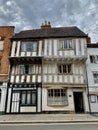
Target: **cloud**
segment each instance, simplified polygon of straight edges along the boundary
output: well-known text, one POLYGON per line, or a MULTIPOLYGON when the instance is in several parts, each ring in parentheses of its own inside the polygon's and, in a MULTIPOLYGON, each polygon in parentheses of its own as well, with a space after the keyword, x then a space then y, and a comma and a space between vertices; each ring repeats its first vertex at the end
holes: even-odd
POLYGON ((77 26, 86 33, 87 33, 92 37, 92 41, 97 43, 98 39, 98 15, 97 11, 98 7, 98 1, 94 0, 90 1, 92 0, 28 0, 30 1, 24 0, 1 0, 0 7, 0 24, 3 25, 14 25, 16 29, 16 32, 26 29, 28 29, 39 28, 42 22, 46 20, 51 21, 52 26, 58 27, 59 26, 77 26))

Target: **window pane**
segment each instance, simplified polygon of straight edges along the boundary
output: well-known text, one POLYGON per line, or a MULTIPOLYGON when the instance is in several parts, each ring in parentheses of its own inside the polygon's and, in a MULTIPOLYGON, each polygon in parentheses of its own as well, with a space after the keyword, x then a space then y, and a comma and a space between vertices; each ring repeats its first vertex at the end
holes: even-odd
POLYGON ((71 65, 68 65, 68 73, 71 73, 71 65))
POLYGON ((58 67, 58 72, 61 73, 62 73, 62 68, 60 64, 58 67))
POLYGON ((21 51, 26 51, 26 45, 24 41, 21 45, 21 51))
POLYGON ((64 89, 50 89, 52 90, 48 90, 48 105, 67 105, 68 103, 66 94, 66 90, 64 89), (50 92, 53 93, 53 96, 49 96, 51 95, 50 92))
POLYGON ((63 47, 66 48, 67 48, 67 40, 64 40, 64 44, 63 47))
POLYGON ((33 51, 37 51, 37 43, 35 42, 33 42, 33 51))
POLYGON ((94 79, 94 83, 97 84, 98 84, 98 73, 94 73, 93 75, 94 79))
POLYGON ((90 98, 92 103, 96 102, 96 95, 91 95, 90 98))
POLYGON ((63 65, 63 73, 67 73, 67 70, 66 65, 63 65))
POLYGON ((21 47, 21 51, 25 51, 29 52, 33 51, 37 51, 37 42, 32 42, 34 41, 30 42, 29 41, 27 42, 22 42, 21 47))
POLYGON ((22 105, 26 104, 26 91, 22 91, 21 100, 21 104, 24 104, 22 105))
POLYGON ((20 65, 20 74, 24 74, 24 65, 20 65))
POLYGON ((32 105, 36 105, 36 92, 33 92, 32 90, 32 105))
POLYGON ((59 65, 58 68, 58 73, 60 73, 65 74, 63 73, 67 74, 65 73, 71 73, 71 66, 73 65, 69 64, 71 65, 65 64, 67 65, 59 65))
POLYGON ((25 70, 25 74, 29 74, 29 65, 24 65, 25 70))
POLYGON ((31 104, 31 91, 27 91, 27 104, 31 104))

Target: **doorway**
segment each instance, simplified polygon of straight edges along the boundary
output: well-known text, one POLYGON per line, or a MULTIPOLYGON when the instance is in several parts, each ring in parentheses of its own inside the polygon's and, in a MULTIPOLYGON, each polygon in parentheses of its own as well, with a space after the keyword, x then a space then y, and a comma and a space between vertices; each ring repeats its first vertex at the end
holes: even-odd
POLYGON ((78 113, 83 113, 84 112, 83 99, 83 92, 75 92, 73 93, 74 95, 74 100, 75 112, 78 113))

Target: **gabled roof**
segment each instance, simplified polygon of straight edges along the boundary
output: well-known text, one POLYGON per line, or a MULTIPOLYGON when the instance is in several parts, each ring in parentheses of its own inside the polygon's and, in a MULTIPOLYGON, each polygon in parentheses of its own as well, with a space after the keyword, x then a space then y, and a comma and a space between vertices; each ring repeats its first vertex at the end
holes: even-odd
POLYGON ((13 39, 32 39, 47 38, 57 38, 72 37, 87 37, 87 35, 78 28, 75 26, 71 27, 65 27, 53 28, 41 29, 27 30, 22 31, 16 34, 11 38, 13 39))

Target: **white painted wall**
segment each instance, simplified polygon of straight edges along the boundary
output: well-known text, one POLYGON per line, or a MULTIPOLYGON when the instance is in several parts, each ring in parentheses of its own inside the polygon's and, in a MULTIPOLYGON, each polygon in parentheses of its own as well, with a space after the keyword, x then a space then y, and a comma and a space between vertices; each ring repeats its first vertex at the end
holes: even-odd
POLYGON ((3 83, 1 87, 0 85, 1 93, 1 97, 0 108, 0 112, 4 112, 5 108, 6 95, 7 89, 7 83, 3 83))
MULTIPOLYGON (((87 71, 88 82, 89 90, 90 95, 91 94, 95 94, 93 95, 98 96, 98 84, 94 84, 93 72, 98 72, 98 63, 90 63, 90 59, 89 56, 92 55, 98 55, 98 48, 89 48, 88 46, 87 51, 88 58, 86 63, 87 71)), ((95 103, 91 103, 90 101, 91 108, 91 112, 98 112, 98 105, 97 98, 95 103)))
MULTIPOLYGON (((75 55, 80 56, 78 55, 85 56, 86 54, 86 39, 84 38, 76 38, 72 39, 73 48, 75 49, 68 49, 70 50, 66 49, 59 49, 60 44, 59 41, 60 40, 63 38, 50 39, 52 38, 48 39, 40 40, 38 43, 38 55, 37 54, 37 52, 33 52, 29 53, 28 51, 27 56, 42 56, 44 55, 45 56, 50 56, 48 57, 55 56, 64 56, 62 57, 66 56, 70 56, 68 55, 73 56, 75 55)), ((22 50, 20 50, 21 44, 21 42, 19 41, 15 42, 17 41, 13 41, 12 46, 11 56, 13 57, 14 56, 25 56, 25 52, 18 53, 22 50), (15 51, 16 49, 16 53, 15 51)))
MULTIPOLYGON (((42 96, 43 94, 42 99, 42 111, 64 111, 75 112, 74 100, 73 93, 74 92, 83 92, 83 96, 84 110, 85 112, 89 112, 88 103, 87 95, 85 89, 80 88, 82 89, 80 89, 76 88, 78 89, 70 88, 65 89, 67 90, 68 103, 67 107, 66 105, 64 106, 48 106, 47 99, 48 95, 47 94, 47 88, 43 88, 42 91, 42 96)), ((62 88, 60 85, 56 87, 61 88, 62 88)), ((53 87, 52 88, 53 90, 53 87)), ((54 88, 55 90, 55 87, 54 88)))
MULTIPOLYGON (((74 112, 74 108, 73 97, 72 89, 67 89, 68 103, 68 105, 66 106, 48 106, 47 101, 47 96, 48 98, 47 93, 47 88, 43 88, 42 91, 42 96, 43 94, 42 99, 42 111, 67 111, 74 112), (69 97, 70 94, 72 97, 69 97)), ((59 88, 61 88, 60 86, 59 88)))
POLYGON ((59 74, 58 71, 58 64, 62 63, 60 64, 66 64, 66 60, 64 63, 60 62, 60 63, 53 62, 55 63, 51 62, 53 63, 44 63, 43 66, 43 76, 44 74, 43 78, 43 82, 46 83, 74 83, 81 84, 85 83, 86 79, 85 78, 86 73, 85 68, 84 70, 85 64, 83 63, 76 63, 72 64, 72 73, 70 74, 59 74))

